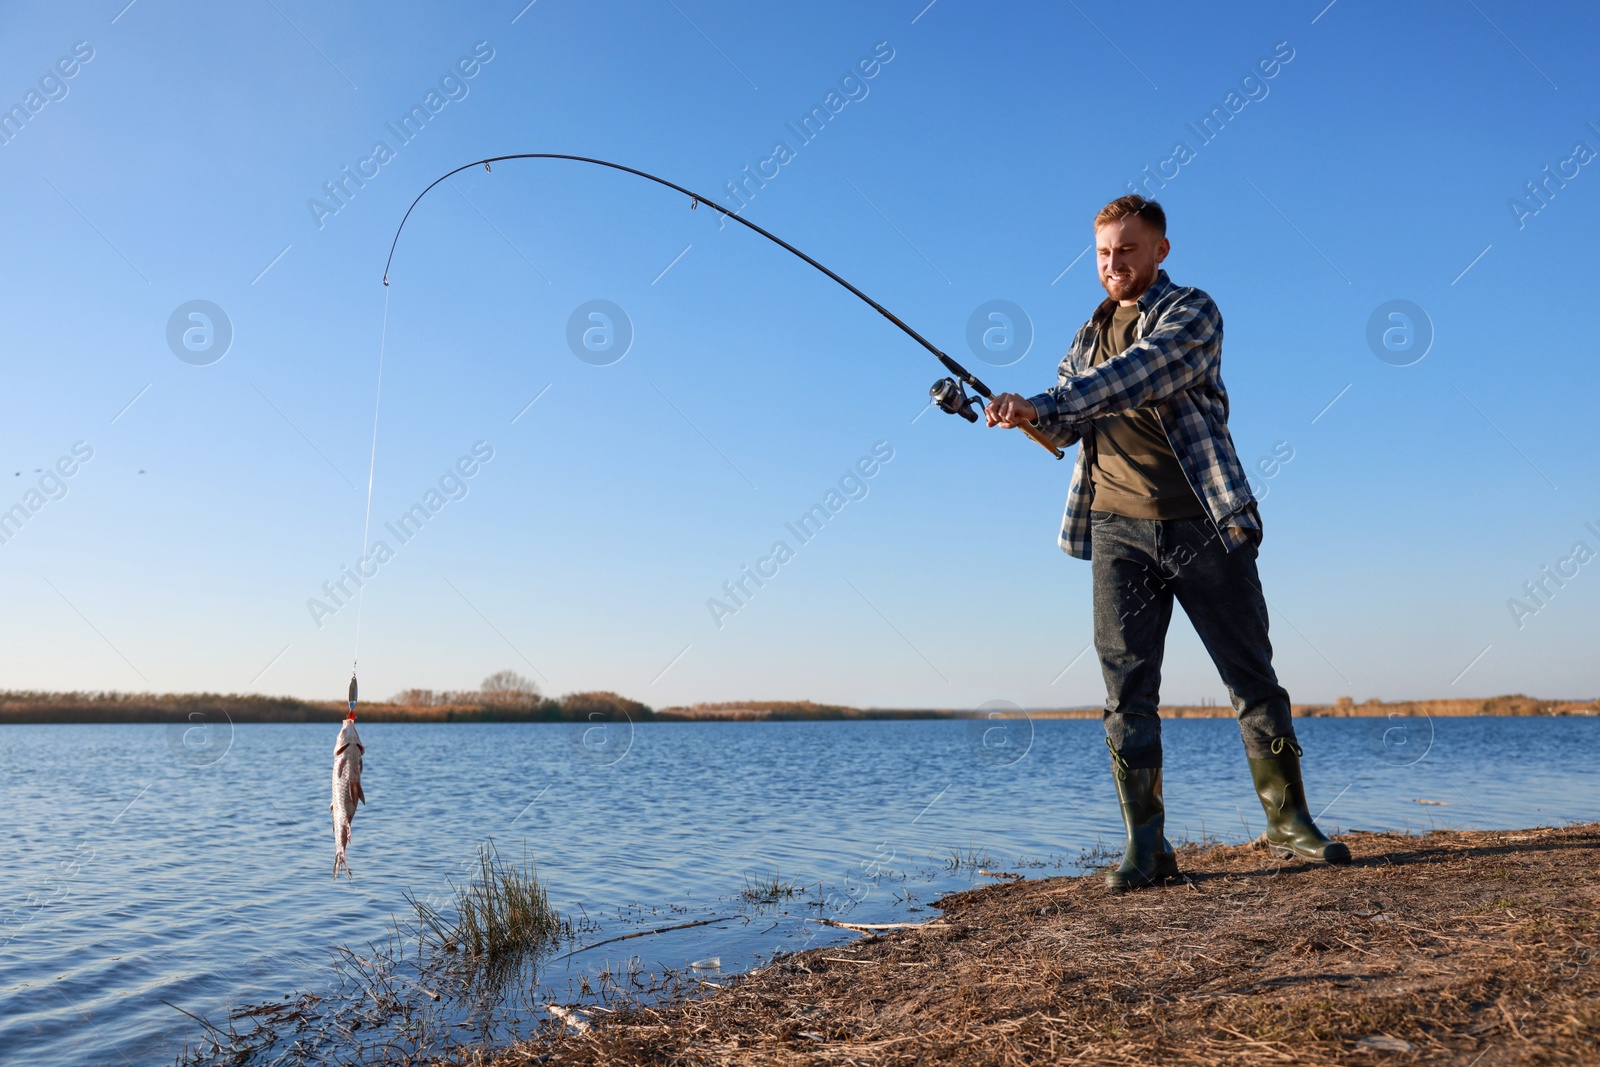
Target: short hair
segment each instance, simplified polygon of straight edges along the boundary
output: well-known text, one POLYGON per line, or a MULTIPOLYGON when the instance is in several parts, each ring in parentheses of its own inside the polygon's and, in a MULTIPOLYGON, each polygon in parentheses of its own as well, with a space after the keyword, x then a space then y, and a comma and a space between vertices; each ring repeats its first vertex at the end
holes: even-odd
POLYGON ((1114 199, 1103 207, 1095 217, 1095 227, 1120 220, 1129 216, 1136 216, 1143 219, 1155 228, 1162 237, 1166 235, 1167 225, 1165 212, 1159 203, 1136 194, 1131 194, 1114 199))

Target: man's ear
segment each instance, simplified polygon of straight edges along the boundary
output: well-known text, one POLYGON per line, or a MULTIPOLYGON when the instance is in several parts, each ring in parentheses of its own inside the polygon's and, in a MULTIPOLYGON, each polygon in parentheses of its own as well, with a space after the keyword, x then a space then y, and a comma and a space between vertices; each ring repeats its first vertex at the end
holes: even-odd
POLYGON ((1158 265, 1166 259, 1170 251, 1170 241, 1164 236, 1158 244, 1156 251, 1156 256, 1158 265))

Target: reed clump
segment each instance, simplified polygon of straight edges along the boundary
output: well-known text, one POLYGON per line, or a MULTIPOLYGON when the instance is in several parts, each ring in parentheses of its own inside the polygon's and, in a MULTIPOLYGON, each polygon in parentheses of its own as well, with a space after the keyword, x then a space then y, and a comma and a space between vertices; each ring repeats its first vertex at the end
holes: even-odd
POLYGON ((358 950, 335 945, 332 972, 325 984, 270 1002, 232 1007, 221 1025, 172 1004, 204 1029, 196 1046, 185 1045, 176 1067, 235 1067, 259 1063, 434 1063, 459 1045, 464 1031, 483 1041, 525 1030, 528 1017, 537 1009, 531 998, 543 949, 572 934, 572 927, 549 904, 525 845, 521 864, 502 859, 491 840, 477 848, 476 868, 463 886, 452 883, 440 908, 406 893, 417 921, 393 919, 389 935, 358 950))
POLYGON ((570 933, 570 926, 548 902, 544 887, 539 883, 532 857, 525 848, 521 864, 502 859, 491 839, 478 847, 478 871, 463 885, 450 882, 454 893, 453 918, 426 902, 406 894, 417 918, 422 941, 470 959, 493 962, 548 946, 570 933))
POLYGON ((753 877, 747 872, 744 876, 745 885, 740 895, 746 901, 753 904, 775 903, 782 899, 794 897, 801 894, 806 887, 798 880, 785 878, 776 870, 769 876, 759 876, 753 877))

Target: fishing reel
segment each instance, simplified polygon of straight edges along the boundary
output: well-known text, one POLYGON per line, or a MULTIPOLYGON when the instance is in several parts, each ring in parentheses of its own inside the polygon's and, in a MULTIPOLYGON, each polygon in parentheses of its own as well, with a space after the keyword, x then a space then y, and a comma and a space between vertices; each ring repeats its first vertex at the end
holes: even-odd
POLYGON ((948 377, 939 380, 930 388, 930 395, 933 401, 944 412, 961 416, 970 422, 977 423, 979 413, 973 409, 973 405, 982 403, 980 398, 967 396, 962 384, 954 378, 948 377))
MULTIPOLYGON (((948 377, 935 382, 930 391, 931 400, 944 412, 961 416, 971 423, 978 423, 979 413, 973 406, 981 407, 984 399, 990 396, 986 387, 974 379, 968 378, 985 396, 980 397, 968 396, 960 379, 948 377)), ((1035 426, 1021 422, 1017 427, 1060 460, 1065 454, 1035 426)))

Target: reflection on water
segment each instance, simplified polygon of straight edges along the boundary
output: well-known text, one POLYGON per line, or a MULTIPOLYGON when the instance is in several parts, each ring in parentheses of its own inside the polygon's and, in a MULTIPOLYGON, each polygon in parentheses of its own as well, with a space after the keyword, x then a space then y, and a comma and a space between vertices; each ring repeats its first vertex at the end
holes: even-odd
MULTIPOLYGON (((593 724, 368 724, 364 806, 349 845, 354 881, 330 882, 329 725, 237 725, 221 746, 225 726, 181 728, 175 744, 166 726, 11 726, 0 731, 10 831, 0 843, 6 897, 0 927, 1 1048, 26 1061, 168 1063, 202 1029, 163 1001, 217 1021, 235 1007, 350 994, 352 979, 334 968, 332 947, 381 945, 408 911, 405 895, 442 900, 474 870, 478 844, 492 836, 508 853, 527 845, 554 908, 580 926, 575 948, 638 930, 720 920, 544 961, 536 993, 569 1003, 610 983, 638 988, 714 956, 726 972, 750 967, 766 954, 849 938, 811 919, 846 916, 859 922, 921 916, 938 895, 983 881, 978 868, 1015 870, 1032 877, 1075 872, 1083 854, 1117 843, 1122 833, 1097 721, 1028 720, 1006 709, 983 721, 607 725, 597 740, 593 724), (745 899, 756 884, 789 890, 745 899)), ((1309 791, 1326 829, 1504 828, 1600 818, 1600 795, 1589 760, 1600 726, 1594 718, 1430 719, 1301 719, 1309 791)), ((1168 835, 1241 840, 1264 829, 1233 722, 1180 719, 1166 724, 1168 835)), ((438 1019, 473 1023, 471 1012, 438 1009, 438 1019)))

